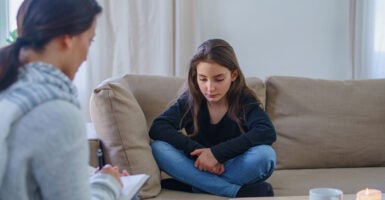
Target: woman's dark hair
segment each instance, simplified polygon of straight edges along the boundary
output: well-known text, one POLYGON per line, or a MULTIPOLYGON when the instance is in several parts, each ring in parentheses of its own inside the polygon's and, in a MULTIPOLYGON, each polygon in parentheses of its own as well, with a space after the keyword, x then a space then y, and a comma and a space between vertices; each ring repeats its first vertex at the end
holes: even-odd
POLYGON ((249 94, 259 102, 259 101, 254 92, 246 86, 245 79, 237 60, 236 55, 231 45, 223 39, 210 39, 201 44, 198 48, 196 53, 191 60, 190 63, 188 78, 188 109, 184 116, 191 112, 193 116, 194 130, 193 136, 199 131, 198 122, 198 113, 202 104, 206 102, 204 95, 200 91, 197 80, 197 65, 201 62, 214 62, 230 70, 231 73, 238 71, 238 77, 231 84, 226 96, 229 107, 228 112, 229 117, 238 124, 241 132, 244 132, 240 118, 239 118, 242 105, 241 104, 241 96, 244 94, 249 94))
POLYGON ((91 27, 96 15, 100 13, 103 10, 95 0, 24 0, 18 11, 17 18, 17 27, 18 37, 16 41, 12 44, 0 49, 0 91, 4 90, 14 83, 17 80, 18 70, 21 65, 19 58, 19 53, 21 48, 28 48, 37 51, 43 50, 46 44, 56 37, 67 34, 72 36, 81 34, 91 27))

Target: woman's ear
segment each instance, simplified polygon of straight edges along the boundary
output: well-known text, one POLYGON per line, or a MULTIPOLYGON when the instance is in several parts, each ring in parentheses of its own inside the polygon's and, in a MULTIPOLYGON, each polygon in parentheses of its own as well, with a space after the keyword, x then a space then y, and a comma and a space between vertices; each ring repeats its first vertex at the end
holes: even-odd
POLYGON ((66 49, 71 48, 72 48, 73 42, 73 37, 67 34, 60 37, 60 38, 62 45, 62 47, 66 49))
POLYGON ((238 70, 234 70, 231 75, 231 81, 235 81, 238 77, 239 73, 238 74, 238 70))

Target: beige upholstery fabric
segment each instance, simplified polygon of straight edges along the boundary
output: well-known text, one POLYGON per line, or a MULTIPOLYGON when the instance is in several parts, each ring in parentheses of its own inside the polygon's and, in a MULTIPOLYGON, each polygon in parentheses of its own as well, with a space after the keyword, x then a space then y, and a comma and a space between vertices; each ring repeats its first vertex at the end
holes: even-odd
POLYGON ((126 75, 120 80, 126 82, 130 86, 130 90, 136 99, 139 105, 143 112, 146 119, 147 125, 150 126, 152 122, 152 120, 162 113, 171 103, 173 103, 184 90, 184 79, 179 77, 165 77, 161 76, 139 75, 133 75, 129 74, 131 75, 126 75))
POLYGON ((278 136, 277 142, 273 145, 277 153, 278 169, 307 168, 365 167, 374 166, 385 166, 385 80, 339 81, 320 80, 294 77, 270 77, 267 81, 267 111, 275 126, 278 136))
POLYGON ((146 119, 140 106, 130 90, 129 83, 124 79, 109 80, 98 86, 94 91, 91 98, 91 117, 98 135, 105 146, 103 151, 107 153, 106 157, 110 164, 116 165, 123 169, 127 169, 131 174, 145 173, 150 174, 151 178, 142 189, 139 196, 145 198, 156 196, 160 191, 160 173, 152 154, 151 149, 149 145, 150 141, 148 134, 148 129, 146 119))
POLYGON ((250 78, 246 78, 246 83, 248 87, 254 90, 259 100, 261 101, 263 108, 265 108, 266 96, 266 89, 265 85, 261 79, 254 77, 248 77, 250 78))
POLYGON ((162 189, 161 193, 155 198, 148 199, 151 200, 228 200, 229 198, 227 197, 217 196, 209 194, 199 193, 191 193, 175 191, 174 190, 162 189))
MULTIPOLYGON (((184 78, 180 77, 168 77, 160 76, 144 75, 140 75, 128 74, 121 78, 131 86, 130 90, 135 97, 141 108, 144 114, 147 121, 147 125, 150 126, 154 118, 161 114, 164 110, 172 104, 187 87, 186 83, 184 78)), ((265 86, 262 80, 255 77, 246 78, 246 82, 248 86, 256 92, 257 96, 261 101, 264 104, 266 98, 265 95, 266 91, 265 86)))
POLYGON ((341 168, 319 169, 286 170, 276 170, 273 174, 267 181, 273 185, 275 196, 293 196, 308 195, 309 189, 317 187, 332 187, 341 189, 346 194, 354 194, 359 191, 366 188, 374 188, 382 190, 380 191, 385 191, 385 167, 372 167, 368 168, 341 168))

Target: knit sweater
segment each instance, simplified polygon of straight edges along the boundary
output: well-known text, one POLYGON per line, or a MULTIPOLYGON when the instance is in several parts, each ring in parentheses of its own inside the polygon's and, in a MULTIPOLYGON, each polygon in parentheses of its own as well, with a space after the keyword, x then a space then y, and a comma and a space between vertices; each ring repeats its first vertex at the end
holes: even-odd
POLYGON ((231 119, 227 113, 223 117, 217 124, 210 124, 210 116, 206 102, 202 103, 198 116, 198 121, 199 129, 197 134, 193 137, 187 137, 181 134, 179 130, 184 129, 188 135, 193 133, 193 120, 191 111, 185 115, 188 105, 188 98, 185 92, 177 101, 163 113, 154 120, 150 128, 149 133, 152 140, 161 140, 167 142, 177 148, 183 150, 187 156, 193 151, 200 148, 210 148, 213 154, 218 161, 222 163, 243 153, 251 147, 264 144, 271 145, 276 139, 276 133, 273 125, 267 114, 263 111, 259 104, 254 98, 249 95, 245 94, 241 96, 241 101, 242 105, 240 116, 242 123, 242 127, 246 133, 241 132, 236 122, 231 119))
MULTIPOLYGON (((4 176, 0 183, 0 199, 18 199, 22 200, 33 199, 54 199, 58 200, 71 199, 117 199, 120 191, 120 185, 112 176, 105 174, 98 174, 89 179, 88 168, 88 149, 86 141, 84 122, 76 98, 76 89, 68 78, 59 70, 55 67, 44 63, 31 63, 21 68, 18 82, 0 95, 0 105, 13 105, 13 107, 2 107, 2 112, 9 116, 1 116, 1 123, 8 122, 8 133, 3 125, 2 134, 7 133, 4 141, 6 148, 6 161, 4 165, 4 176), (31 89, 35 89, 35 93, 31 93, 31 89)), ((0 157, 5 153, 2 151, 0 157)))

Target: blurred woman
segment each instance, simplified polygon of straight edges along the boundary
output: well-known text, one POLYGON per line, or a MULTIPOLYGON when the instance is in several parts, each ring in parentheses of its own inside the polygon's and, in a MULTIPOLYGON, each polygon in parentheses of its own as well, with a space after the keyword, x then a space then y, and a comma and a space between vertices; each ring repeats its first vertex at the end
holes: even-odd
MULTIPOLYGON (((88 163, 88 147, 86 141, 84 120, 81 115, 77 95, 77 91, 72 81, 81 63, 86 59, 89 47, 95 35, 96 19, 102 9, 95 0, 24 0, 17 14, 18 36, 16 42, 0 50, 0 108, 1 112, 0 133, 0 199, 53 199, 57 200, 80 199, 117 199, 120 194, 121 186, 119 168, 106 165, 92 176, 90 182, 88 163)), ((125 170, 122 175, 128 175, 125 170)))

